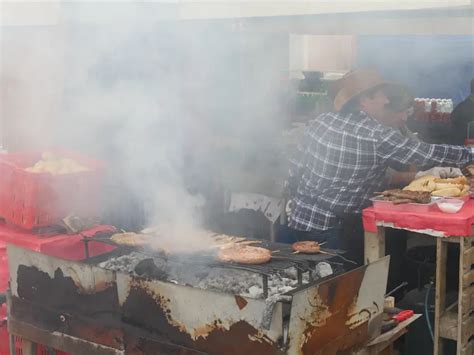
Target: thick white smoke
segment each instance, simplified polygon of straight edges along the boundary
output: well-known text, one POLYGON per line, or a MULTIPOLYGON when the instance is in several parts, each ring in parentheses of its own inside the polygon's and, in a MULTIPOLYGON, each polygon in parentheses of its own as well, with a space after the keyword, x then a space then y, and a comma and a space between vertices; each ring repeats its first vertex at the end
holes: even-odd
MULTIPOLYGON (((72 11, 66 11, 62 28, 65 38, 64 93, 61 100, 61 119, 56 130, 56 143, 99 156, 110 164, 114 178, 137 199, 145 215, 145 224, 162 226, 164 234, 183 244, 202 242, 204 225, 202 215, 202 208, 205 202, 202 190, 217 188, 214 183, 222 172, 236 180, 244 180, 239 174, 243 165, 254 162, 263 151, 272 153, 271 143, 281 123, 281 116, 277 116, 279 81, 283 70, 287 67, 285 37, 281 51, 286 54, 277 61, 270 49, 277 47, 267 36, 241 33, 232 23, 222 24, 153 21, 145 14, 124 17, 122 12, 120 20, 103 23, 84 24, 72 11), (224 141, 238 142, 242 148, 237 145, 226 151, 224 141), (235 176, 228 170, 235 169, 235 176)), ((129 201, 107 196, 109 209, 125 209, 118 205, 129 201)), ((129 208, 130 213, 142 213, 129 208)))

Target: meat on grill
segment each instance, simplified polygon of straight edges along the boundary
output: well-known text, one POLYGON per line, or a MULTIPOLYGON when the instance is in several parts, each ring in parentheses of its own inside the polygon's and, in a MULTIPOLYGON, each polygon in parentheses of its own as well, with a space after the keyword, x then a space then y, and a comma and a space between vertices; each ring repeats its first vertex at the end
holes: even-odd
POLYGON ((292 249, 296 252, 306 254, 315 254, 320 252, 321 250, 319 243, 315 241, 299 241, 292 244, 292 249))
POLYGON ((245 264, 262 264, 267 262, 271 260, 272 255, 270 250, 264 248, 245 245, 237 245, 229 247, 220 249, 218 253, 218 260, 225 262, 233 262, 245 264))
POLYGON ((384 200, 392 201, 394 204, 411 203, 418 203, 425 204, 431 202, 431 196, 430 192, 409 191, 405 190, 395 189, 390 190, 386 190, 381 193, 384 200))

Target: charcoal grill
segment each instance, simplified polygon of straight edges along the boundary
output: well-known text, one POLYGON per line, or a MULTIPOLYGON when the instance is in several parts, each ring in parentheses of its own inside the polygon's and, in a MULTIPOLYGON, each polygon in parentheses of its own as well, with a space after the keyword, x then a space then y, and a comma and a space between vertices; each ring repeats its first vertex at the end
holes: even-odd
MULTIPOLYGON (((198 253, 193 253, 182 255, 169 255, 162 253, 152 251, 146 248, 119 245, 110 239, 111 233, 100 233, 99 236, 83 238, 85 250, 85 254, 89 263, 99 263, 106 260, 128 254, 133 251, 137 252, 152 258, 162 258, 170 262, 185 263, 191 266, 196 265, 204 265, 210 267, 229 269, 233 269, 256 273, 262 276, 263 294, 265 298, 268 296, 268 276, 294 267, 297 271, 298 284, 302 287, 303 273, 308 273, 310 280, 312 277, 312 271, 317 263, 334 259, 344 252, 336 250, 327 250, 328 254, 319 253, 317 254, 295 254, 289 244, 277 243, 264 240, 259 241, 259 246, 266 248, 274 252, 273 256, 270 262, 264 264, 252 265, 245 265, 233 263, 228 263, 219 261, 214 254, 198 253), (105 243, 116 247, 115 251, 100 255, 94 258, 89 258, 89 244, 94 242, 105 243)), ((332 260, 331 264, 337 268, 343 264, 332 260)))
MULTIPOLYGON (((131 249, 123 248, 81 262, 64 260, 9 245, 8 250, 11 281, 11 293, 9 305, 9 326, 12 333, 52 347, 77 354, 321 354, 331 354, 360 347, 370 338, 376 335, 380 324, 388 270, 388 257, 369 265, 326 278, 299 285, 288 294, 290 298, 279 299, 272 304, 268 325, 264 326, 264 317, 268 316, 269 300, 204 289, 107 269, 98 266, 102 261, 122 255, 131 249)), ((199 263, 208 263, 211 267, 230 268, 239 272, 253 272, 262 275, 263 280, 274 272, 295 266, 303 274, 313 263, 329 259, 329 255, 294 255, 289 246, 265 241, 261 245, 272 250, 280 250, 281 259, 275 259, 266 264, 246 266, 221 263, 209 255, 196 255, 184 260, 177 258, 171 262, 186 262, 191 267, 199 263)))

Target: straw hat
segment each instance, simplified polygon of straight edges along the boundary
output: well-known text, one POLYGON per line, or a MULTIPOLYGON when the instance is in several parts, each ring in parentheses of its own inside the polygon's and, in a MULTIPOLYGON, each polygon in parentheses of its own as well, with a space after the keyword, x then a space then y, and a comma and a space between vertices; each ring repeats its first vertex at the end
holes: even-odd
POLYGON ((336 111, 340 111, 344 105, 362 93, 380 86, 388 84, 388 82, 385 82, 380 75, 377 70, 369 69, 357 69, 348 73, 333 85, 339 89, 334 99, 334 107, 336 111))

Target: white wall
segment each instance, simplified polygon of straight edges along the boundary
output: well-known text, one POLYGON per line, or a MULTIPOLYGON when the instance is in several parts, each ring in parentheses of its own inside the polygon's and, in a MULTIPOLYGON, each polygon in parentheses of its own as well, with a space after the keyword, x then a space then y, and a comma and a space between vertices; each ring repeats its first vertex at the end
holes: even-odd
POLYGON ((336 72, 346 72, 353 68, 355 60, 356 41, 354 36, 340 36, 296 35, 290 35, 290 71, 300 71, 304 70, 311 71, 336 72))

